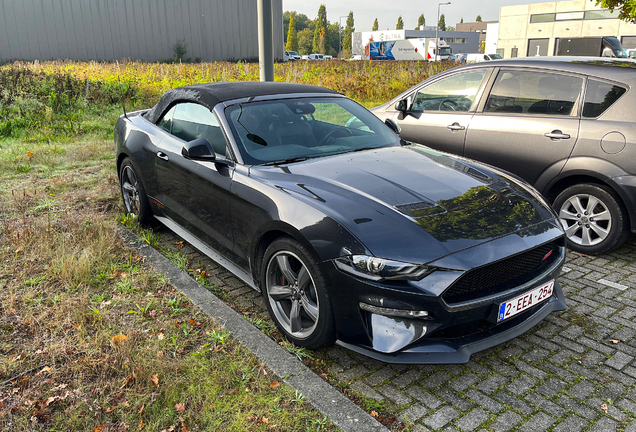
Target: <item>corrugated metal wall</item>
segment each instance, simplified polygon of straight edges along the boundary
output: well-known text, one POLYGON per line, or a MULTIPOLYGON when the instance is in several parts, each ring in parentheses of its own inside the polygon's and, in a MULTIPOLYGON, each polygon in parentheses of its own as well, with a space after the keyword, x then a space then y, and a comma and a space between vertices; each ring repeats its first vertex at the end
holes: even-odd
MULTIPOLYGON (((125 58, 148 61, 167 60, 174 57, 173 45, 184 39, 188 47, 186 57, 193 59, 199 57, 204 61, 254 59, 258 58, 257 0, 0 0, 0 60, 37 60, 63 59, 84 60, 119 60, 125 58)), ((283 56, 282 0, 273 0, 274 46, 275 59, 283 56)))

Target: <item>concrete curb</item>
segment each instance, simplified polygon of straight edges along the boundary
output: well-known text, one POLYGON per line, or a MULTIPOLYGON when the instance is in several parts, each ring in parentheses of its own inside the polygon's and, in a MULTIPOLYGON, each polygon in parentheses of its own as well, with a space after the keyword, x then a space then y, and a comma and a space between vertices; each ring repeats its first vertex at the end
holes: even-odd
POLYGON ((123 239, 133 248, 137 249, 140 253, 155 270, 165 275, 175 287, 206 314, 230 331, 235 338, 255 355, 270 369, 285 382, 298 391, 319 411, 345 432, 376 431, 389 431, 384 426, 305 366, 295 357, 247 321, 229 306, 190 277, 187 273, 171 263, 167 258, 141 240, 130 230, 122 228, 120 232, 123 239))

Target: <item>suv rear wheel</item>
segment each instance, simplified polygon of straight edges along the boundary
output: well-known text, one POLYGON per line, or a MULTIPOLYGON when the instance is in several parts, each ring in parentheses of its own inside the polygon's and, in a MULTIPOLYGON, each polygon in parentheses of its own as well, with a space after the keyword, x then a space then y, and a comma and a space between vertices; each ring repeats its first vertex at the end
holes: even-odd
POLYGON ((553 206, 566 233, 568 246, 571 250, 590 255, 595 255, 605 253, 618 247, 627 239, 629 232, 626 212, 621 202, 611 190, 602 186, 591 184, 580 184, 569 187, 559 194, 554 202, 553 206))

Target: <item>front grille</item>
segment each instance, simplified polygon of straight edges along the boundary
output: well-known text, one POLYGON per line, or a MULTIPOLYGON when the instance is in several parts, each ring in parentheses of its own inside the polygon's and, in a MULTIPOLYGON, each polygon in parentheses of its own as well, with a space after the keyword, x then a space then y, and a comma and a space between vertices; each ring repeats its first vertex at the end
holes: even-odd
POLYGON ((442 294, 442 298, 449 304, 459 303, 493 295, 530 281, 554 263, 559 258, 559 248, 555 241, 534 248, 516 255, 467 272, 442 294), (551 255, 545 256, 552 251, 551 255))

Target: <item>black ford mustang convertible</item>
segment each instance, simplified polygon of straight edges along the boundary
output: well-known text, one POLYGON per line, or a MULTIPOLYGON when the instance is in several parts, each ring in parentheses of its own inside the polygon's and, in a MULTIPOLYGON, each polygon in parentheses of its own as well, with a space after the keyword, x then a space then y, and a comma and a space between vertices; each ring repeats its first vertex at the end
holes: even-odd
POLYGON ((125 209, 144 223, 156 219, 263 294, 269 313, 282 333, 297 345, 315 349, 335 342, 379 360, 400 363, 466 363, 471 354, 508 340, 530 329, 553 311, 566 309, 563 293, 556 279, 565 259, 564 236, 560 223, 546 202, 532 187, 506 172, 400 140, 395 123, 386 124, 352 100, 324 88, 292 84, 244 82, 188 86, 166 92, 154 108, 121 116, 116 126, 117 165, 125 209))

